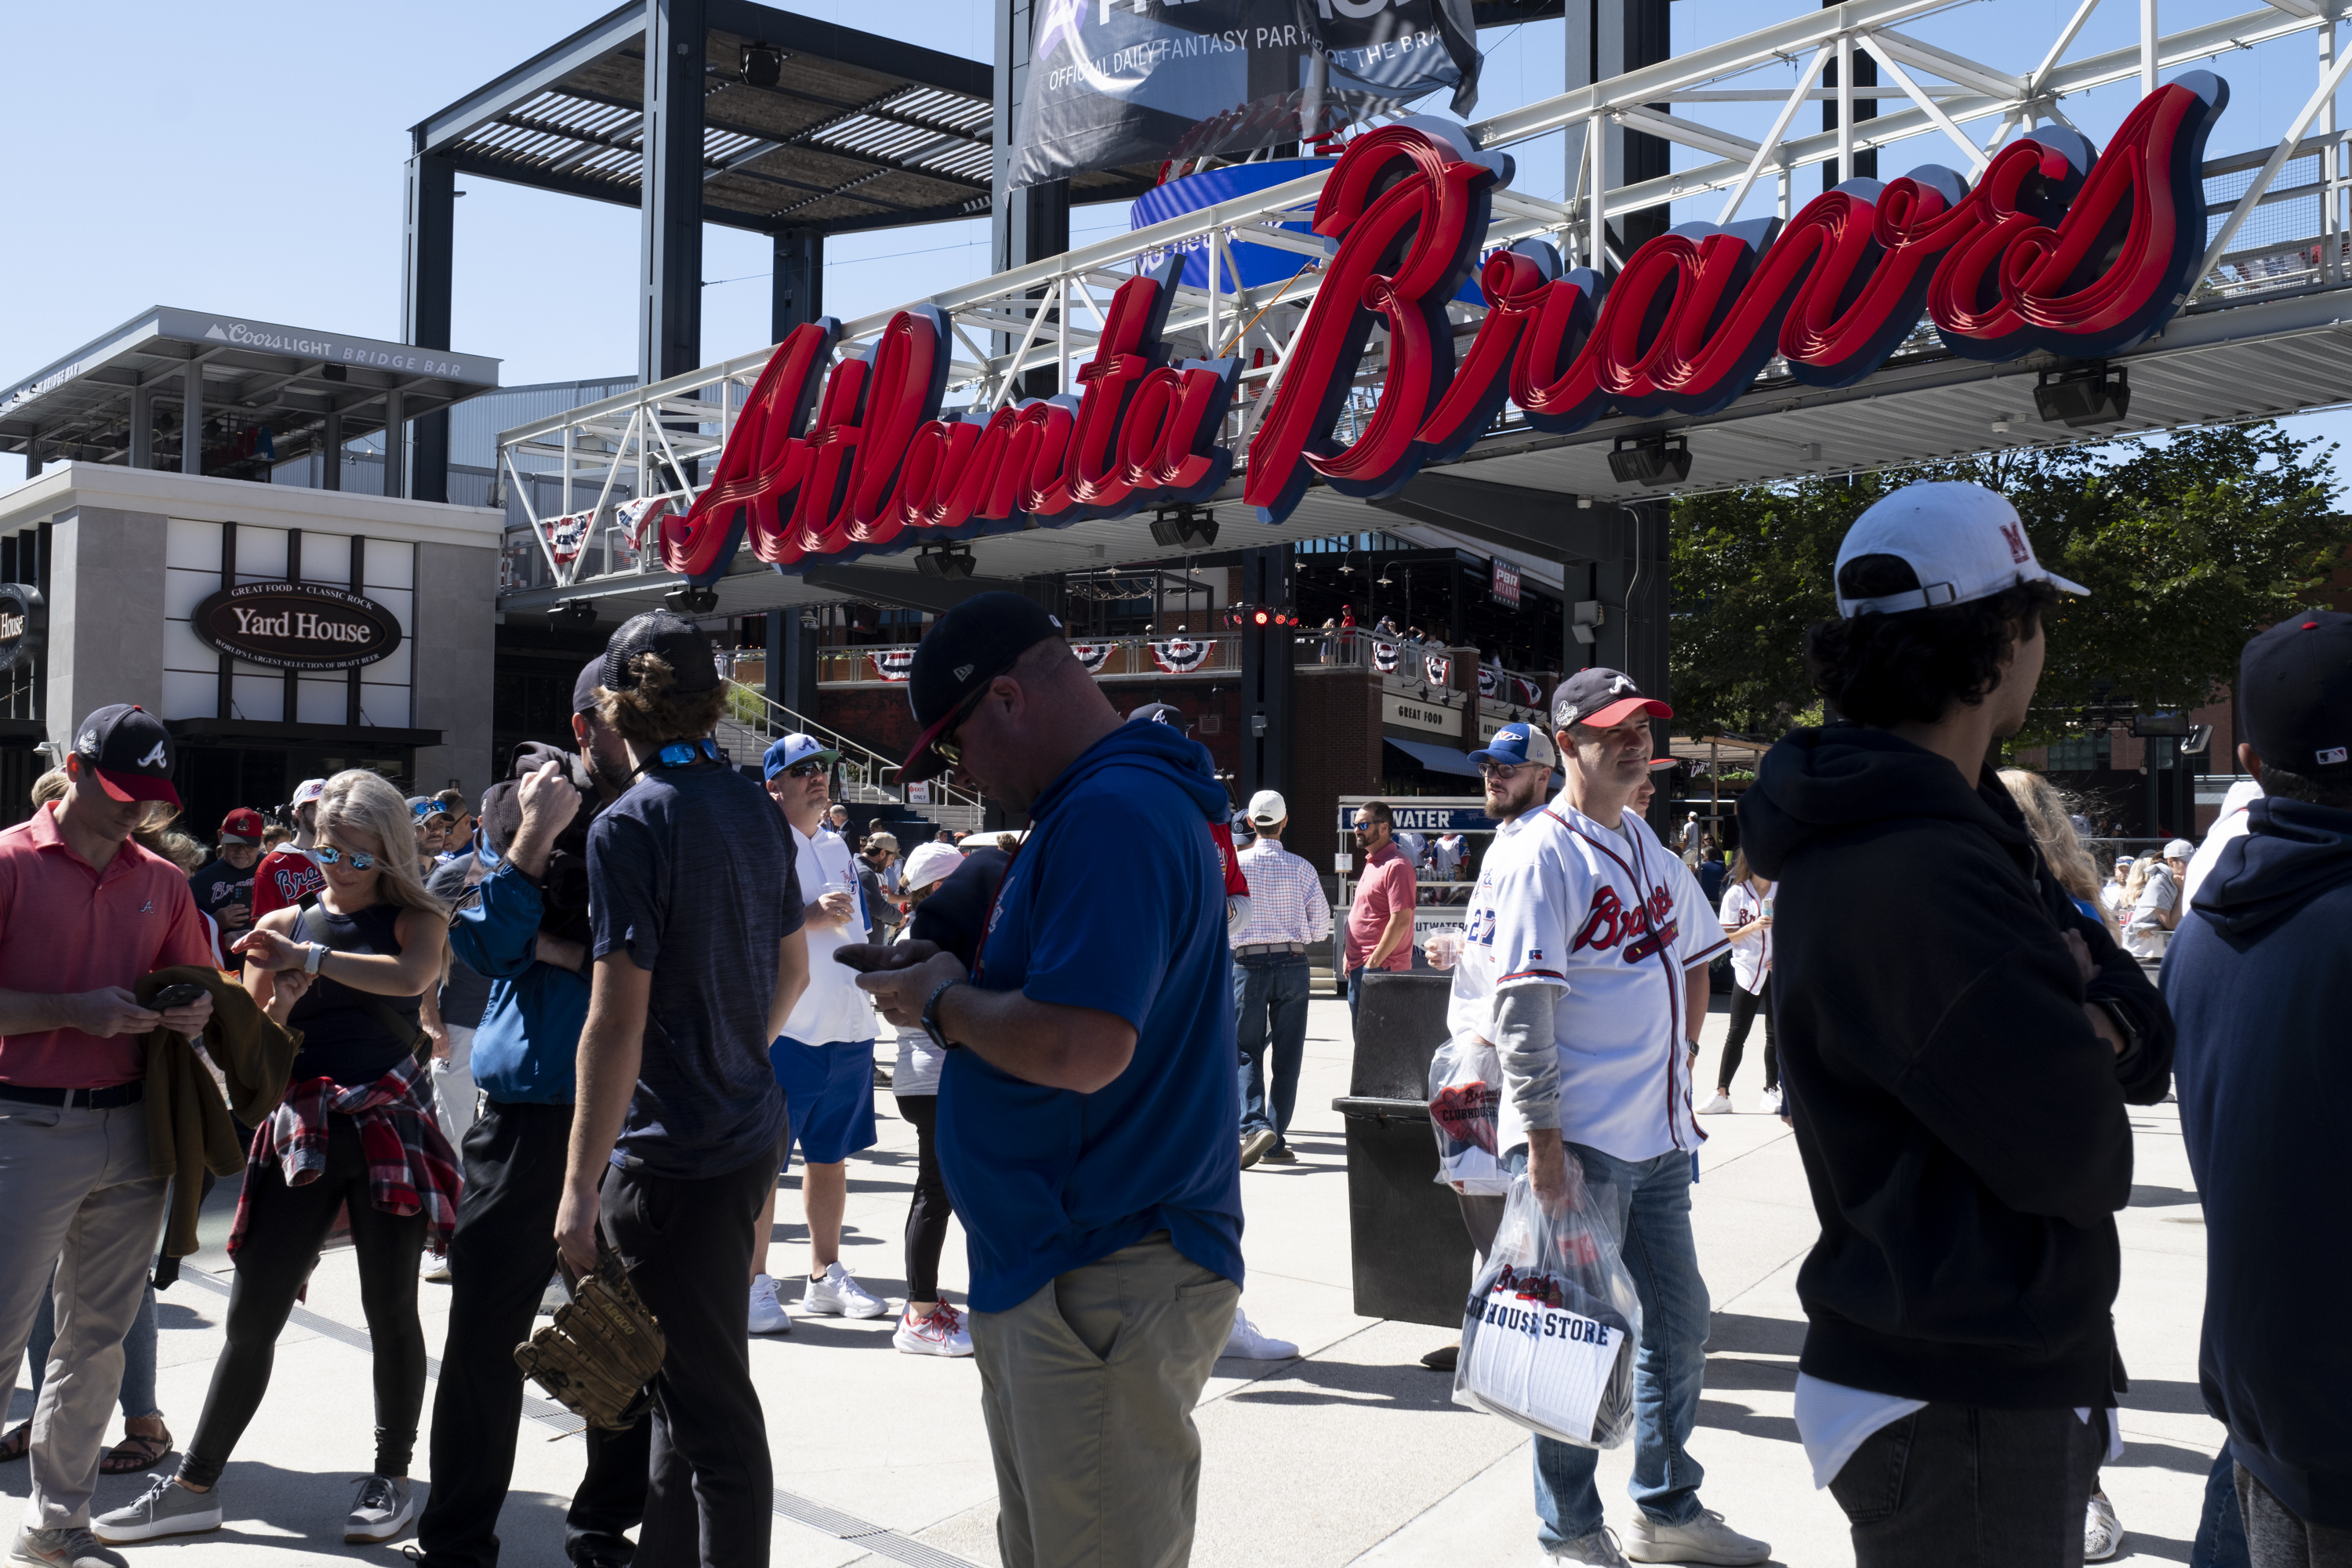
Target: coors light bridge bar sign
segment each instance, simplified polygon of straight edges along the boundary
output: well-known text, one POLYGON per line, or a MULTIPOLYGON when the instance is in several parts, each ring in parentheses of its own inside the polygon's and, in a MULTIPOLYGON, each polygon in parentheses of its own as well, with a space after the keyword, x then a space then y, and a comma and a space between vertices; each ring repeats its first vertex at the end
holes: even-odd
MULTIPOLYGON (((1249 446, 1243 497, 1266 522, 1285 520, 1315 479, 1361 499, 1395 494, 1426 464, 1454 458, 1491 427, 1507 398, 1539 432, 1573 433, 1609 415, 1706 416, 1737 400, 1776 353, 1805 384, 1849 387, 1873 374, 1925 315, 1955 355, 2001 362, 2036 351, 2090 360, 2138 344, 2169 320, 2193 288, 2207 232, 2200 172, 2208 136, 2228 99, 2221 78, 2189 71, 2138 103, 2102 153, 2074 132, 2048 126, 2002 147, 1975 184, 1936 164, 1886 183, 1857 178, 1815 198, 1790 220, 1685 226, 1641 246, 1612 279, 1565 268, 1551 245, 1529 240, 1479 258, 1495 189, 1511 179, 1510 159, 1472 148, 1458 127, 1419 118, 1358 136, 1330 169, 1312 224, 1337 246, 1249 446), (1388 334, 1375 407, 1351 443, 1333 434, 1376 324, 1388 334), (1475 267, 1487 310, 1461 354, 1445 308, 1475 267)), ((722 575, 743 543, 779 571, 989 533, 1111 518, 1211 497, 1231 476, 1236 455, 1220 441, 1240 362, 1177 360, 1162 339, 1181 257, 1119 287, 1079 395, 1027 400, 980 418, 940 416, 949 356, 947 319, 930 306, 899 312, 864 354, 832 363, 840 323, 830 317, 794 329, 771 357, 729 437, 710 487, 660 531, 664 564, 702 584, 722 575)))

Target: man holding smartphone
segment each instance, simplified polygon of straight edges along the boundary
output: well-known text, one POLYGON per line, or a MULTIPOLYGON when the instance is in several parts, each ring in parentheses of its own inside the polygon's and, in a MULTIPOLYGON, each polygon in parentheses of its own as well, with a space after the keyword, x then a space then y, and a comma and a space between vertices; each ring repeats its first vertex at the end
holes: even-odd
POLYGON ((75 730, 67 796, 0 834, 0 1252, 16 1264, 0 1277, 0 1409, 9 1398, 54 1258, 58 1331, 33 1422, 31 1489, 10 1561, 55 1568, 122 1561, 97 1544, 88 1526, 100 1446, 123 1371, 122 1342, 142 1300, 169 1181, 150 1174, 144 1114, 145 1034, 160 1026, 185 1035, 200 1034, 213 1013, 210 994, 159 1013, 140 1005, 131 987, 156 968, 215 962, 186 880, 176 866, 130 840, 158 801, 176 807, 173 740, 160 720, 133 705, 96 710, 75 730))

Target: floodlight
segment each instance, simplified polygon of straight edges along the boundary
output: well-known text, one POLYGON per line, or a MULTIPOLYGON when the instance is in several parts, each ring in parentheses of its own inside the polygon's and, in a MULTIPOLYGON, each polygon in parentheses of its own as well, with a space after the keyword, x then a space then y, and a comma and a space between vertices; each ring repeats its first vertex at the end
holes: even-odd
POLYGON ((1688 476, 1692 461, 1685 437, 1653 437, 1630 440, 1620 438, 1609 458, 1612 476, 1619 483, 1648 486, 1682 483, 1688 476))

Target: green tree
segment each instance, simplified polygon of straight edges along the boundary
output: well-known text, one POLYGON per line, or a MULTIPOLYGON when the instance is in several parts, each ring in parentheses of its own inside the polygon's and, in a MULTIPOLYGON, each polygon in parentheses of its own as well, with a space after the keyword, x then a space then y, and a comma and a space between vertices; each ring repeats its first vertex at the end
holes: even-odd
POLYGON ((1818 704, 1801 667, 1804 628, 1833 614, 1832 573, 1838 544, 1853 518, 1889 489, 1925 479, 1971 479, 2002 491, 2016 504, 2041 561, 2093 590, 2089 600, 2068 598, 2050 616, 2048 662, 2021 746, 2053 739, 2080 709, 2101 697, 2148 711, 2204 702, 2234 676, 2240 648, 2257 630, 2299 608, 2352 542, 2352 525, 2333 511, 2332 445, 2299 440, 2268 422, 2092 447, 2018 447, 1891 475, 1856 475, 1677 500, 1673 513, 1672 700, 1695 729, 1775 734, 1818 704))

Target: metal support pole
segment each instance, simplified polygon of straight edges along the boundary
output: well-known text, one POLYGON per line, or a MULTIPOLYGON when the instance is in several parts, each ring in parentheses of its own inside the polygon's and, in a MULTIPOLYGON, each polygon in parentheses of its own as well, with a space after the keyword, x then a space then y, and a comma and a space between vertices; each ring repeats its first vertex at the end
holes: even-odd
POLYGON ((404 395, 396 386, 385 395, 384 455, 383 495, 387 498, 406 497, 406 425, 403 413, 404 395))
POLYGON ((780 342, 793 328, 816 320, 823 312, 824 237, 822 231, 811 229, 788 229, 774 235, 772 289, 772 342, 780 342))
POLYGON ((327 490, 340 491, 342 488, 342 463, 344 453, 343 417, 340 409, 330 409, 325 416, 321 439, 323 451, 320 488, 327 490))
POLYGON ((2144 99, 2156 91, 2158 84, 2159 27, 2158 23, 2158 0, 2140 0, 2140 68, 2139 96, 2144 99))
POLYGON ((1853 176, 1853 123, 1854 104, 1853 95, 1854 53, 1851 37, 1842 35, 1838 40, 1835 67, 1837 96, 1834 106, 1838 135, 1838 158, 1836 165, 1824 173, 1824 189, 1830 189, 1853 176))
POLYGON ((798 610, 779 605, 772 608, 766 614, 766 650, 764 668, 764 693, 770 702, 784 706, 784 663, 786 655, 788 625, 796 625, 798 610))
MULTIPOLYGON (((1065 179, 1016 189, 1012 184, 1011 145, 1018 108, 1025 93, 1034 22, 1034 0, 995 0, 995 73, 992 223, 992 266, 999 272, 1008 270, 1066 252, 1069 247, 1069 183, 1065 179)), ((1021 379, 1012 397, 1050 395, 1061 390, 1050 370, 1042 367, 1021 379)), ((1022 332, 996 332, 995 353, 1010 353, 1020 349, 1022 332)), ((1028 291, 1038 310, 1044 309, 1049 290, 1043 287, 1028 291)))
MULTIPOLYGON (((1295 627, 1280 625, 1258 626, 1246 616, 1241 634, 1240 765, 1235 782, 1237 795, 1244 803, 1259 790, 1271 789, 1289 795, 1295 777, 1295 627)), ((1292 547, 1286 544, 1249 549, 1243 553, 1242 604, 1280 606, 1289 603, 1292 547)))
POLYGON ((1606 277, 1608 271, 1605 214, 1607 124, 1604 117, 1597 113, 1591 118, 1587 132, 1588 163, 1587 183, 1589 224, 1587 262, 1596 275, 1606 277))
POLYGON ((150 468, 153 467, 153 429, 155 411, 155 384, 152 382, 142 382, 132 389, 131 406, 131 426, 128 462, 133 468, 150 468))
POLYGON ((641 216, 640 383, 648 384, 695 370, 700 363, 703 150, 707 53, 704 0, 646 0, 641 216))
POLYGON ((181 473, 201 476, 204 419, 202 361, 192 358, 184 368, 183 407, 183 447, 181 458, 181 473))
POLYGON ((26 444, 25 463, 25 477, 28 480, 38 476, 43 467, 43 461, 37 437, 28 437, 26 444))
MULTIPOLYGON (((2338 151, 2332 143, 2322 148, 2318 160, 2321 193, 2319 275, 2322 282, 2333 282, 2339 275, 2340 230, 2337 215, 2336 174, 2338 151)), ((2318 70, 2323 82, 2333 65, 2336 46, 2334 24, 2326 22, 2316 30, 2318 70)), ((2336 105, 2333 95, 2328 96, 2314 129, 2323 136, 2332 137, 2337 130, 2336 105)))
MULTIPOLYGON (((411 157, 407 169, 403 342, 417 346, 446 350, 450 347, 454 255, 455 165, 446 156, 421 154, 411 157)), ((415 426, 412 489, 417 500, 447 500, 448 418, 445 410, 419 417, 415 426)))

